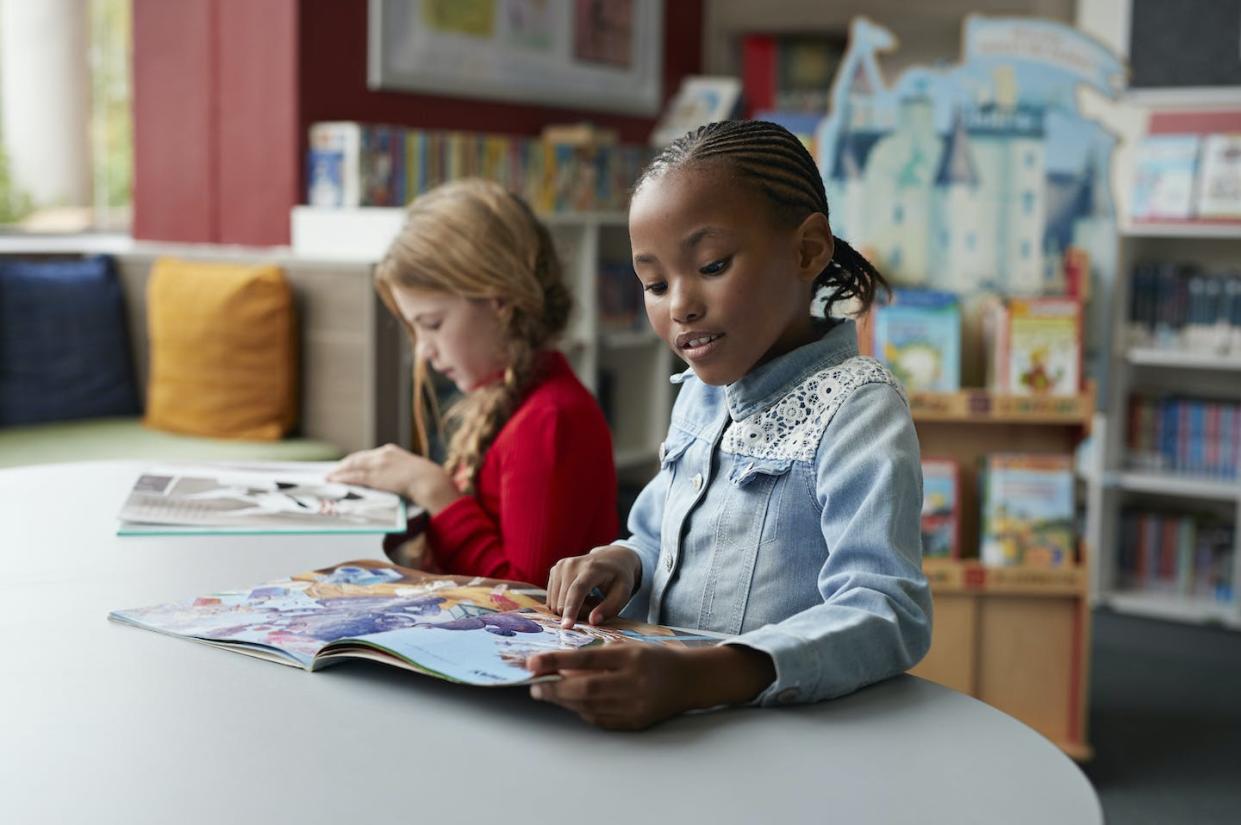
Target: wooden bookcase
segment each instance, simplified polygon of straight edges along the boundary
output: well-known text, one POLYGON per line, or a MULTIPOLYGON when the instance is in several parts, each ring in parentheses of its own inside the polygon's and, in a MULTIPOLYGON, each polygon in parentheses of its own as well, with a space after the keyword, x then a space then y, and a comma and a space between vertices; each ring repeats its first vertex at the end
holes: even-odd
MULTIPOLYGON (((1076 760, 1091 756, 1086 732, 1090 635, 1087 564, 1081 563, 1066 568, 984 567, 978 560, 981 506, 978 467, 986 454, 1002 452, 1071 454, 1092 428, 1094 393, 1089 389, 1079 396, 1039 398, 999 395, 975 388, 955 393, 911 393, 910 404, 924 456, 953 458, 960 464, 960 539, 962 560, 928 559, 925 566, 934 597, 934 619, 931 651, 912 672, 976 697, 1017 718, 1045 735, 1076 760)), ((1082 541, 1079 555, 1086 559, 1090 552, 1082 541)))

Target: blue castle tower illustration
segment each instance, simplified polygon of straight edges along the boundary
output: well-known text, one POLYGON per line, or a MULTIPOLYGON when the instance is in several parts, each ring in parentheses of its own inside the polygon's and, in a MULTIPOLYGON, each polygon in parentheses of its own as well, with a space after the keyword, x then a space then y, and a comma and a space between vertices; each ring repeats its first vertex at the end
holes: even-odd
MULTIPOLYGON (((833 111, 821 124, 817 138, 834 231, 864 251, 896 282, 964 293, 983 288, 1021 296, 1062 290, 1064 253, 1071 245, 1087 249, 1093 260, 1113 258, 1108 233, 1115 230, 1106 166, 1111 146, 1109 135, 1077 113, 1072 91, 1084 80, 1071 72, 1072 61, 1057 53, 1066 65, 1049 68, 1033 60, 974 59, 952 68, 911 68, 891 87, 884 85, 875 54, 895 46, 889 32, 860 18, 853 23, 850 45, 833 88, 833 111)), ((966 33, 995 38, 1030 29, 1030 24, 972 19, 966 33)), ((1106 63, 1088 44, 1066 40, 1079 64, 1082 55, 1106 63)))

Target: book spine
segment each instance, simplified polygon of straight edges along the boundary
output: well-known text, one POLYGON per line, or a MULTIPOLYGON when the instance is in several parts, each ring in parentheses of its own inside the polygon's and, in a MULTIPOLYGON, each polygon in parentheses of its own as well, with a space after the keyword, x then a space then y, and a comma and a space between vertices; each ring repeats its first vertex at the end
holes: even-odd
POLYGON ((1209 476, 1216 477, 1221 476, 1220 447, 1220 433, 1219 429, 1221 404, 1208 401, 1205 406, 1204 441, 1204 457, 1202 471, 1209 476))

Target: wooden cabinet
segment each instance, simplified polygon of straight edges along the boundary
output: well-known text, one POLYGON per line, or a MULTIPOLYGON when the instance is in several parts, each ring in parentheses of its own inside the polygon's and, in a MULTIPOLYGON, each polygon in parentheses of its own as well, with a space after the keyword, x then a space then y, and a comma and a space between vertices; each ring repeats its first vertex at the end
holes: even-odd
MULTIPOLYGON (((931 652, 912 672, 978 698, 1032 726, 1076 759, 1090 758, 1086 732, 1090 636, 1087 565, 1080 563, 1065 568, 987 567, 978 562, 981 505, 978 469, 984 455, 1002 452, 1072 454, 1093 425, 1094 393, 1062 398, 1041 398, 994 395, 982 389, 948 394, 912 393, 910 403, 924 455, 954 458, 960 465, 960 536, 963 560, 928 559, 925 566, 934 596, 934 620, 931 652)), ((1089 548, 1082 543, 1080 556, 1089 556, 1089 548)))

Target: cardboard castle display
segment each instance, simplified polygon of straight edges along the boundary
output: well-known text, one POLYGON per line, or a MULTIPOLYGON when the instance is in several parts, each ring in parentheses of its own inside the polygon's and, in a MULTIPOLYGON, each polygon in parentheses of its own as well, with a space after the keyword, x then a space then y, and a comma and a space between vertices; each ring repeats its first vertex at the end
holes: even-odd
MULTIPOLYGON (((964 25, 961 63, 954 65, 906 68, 889 86, 881 75, 877 55, 895 48, 896 41, 889 31, 860 17, 852 23, 848 48, 833 82, 831 113, 820 123, 815 142, 832 212, 833 231, 867 254, 894 284, 925 287, 968 295, 981 291, 1028 296, 1066 293, 1065 258, 1072 248, 1087 252, 1095 290, 1107 291, 1117 269, 1116 222, 1110 167, 1115 137, 1083 113, 1078 96, 1093 93, 1115 100, 1124 84, 1124 66, 1104 46, 1076 29, 1048 20, 968 16, 964 25)), ((1095 301, 1086 327, 1107 330, 1108 302, 1095 301)), ((1091 372, 1101 378, 1101 362, 1091 372)))

